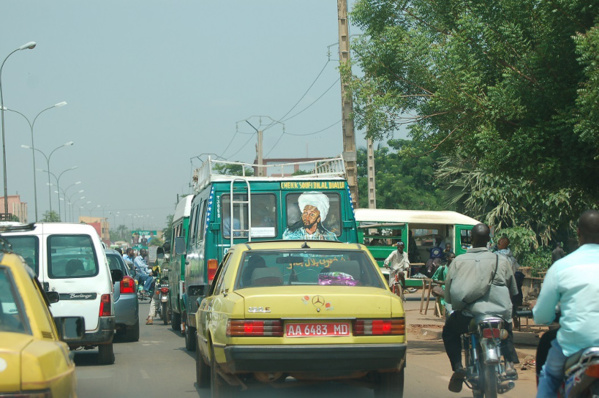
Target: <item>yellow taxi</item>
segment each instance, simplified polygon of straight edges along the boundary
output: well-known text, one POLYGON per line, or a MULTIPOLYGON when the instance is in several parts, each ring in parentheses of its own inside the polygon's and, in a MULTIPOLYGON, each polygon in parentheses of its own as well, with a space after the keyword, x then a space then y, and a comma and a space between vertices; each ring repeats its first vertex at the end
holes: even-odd
MULTIPOLYGON (((76 397, 76 385, 75 366, 71 358, 68 345, 60 340, 61 336, 48 308, 49 301, 42 292, 33 272, 18 255, 0 250, 0 397, 34 397, 39 398, 62 397, 76 397)), ((61 333, 65 333, 65 328, 80 328, 78 337, 82 335, 82 318, 73 318, 78 323, 60 322, 61 333)), ((57 293, 52 299, 58 300, 57 293)))
POLYGON ((377 397, 401 397, 403 393, 406 350, 405 314, 401 299, 391 292, 374 259, 363 245, 324 241, 278 241, 237 244, 230 249, 220 265, 207 295, 201 302, 196 315, 197 332, 196 379, 199 387, 211 387, 213 397, 232 396, 238 391, 262 384, 299 383, 332 380, 358 381, 373 388, 377 397))

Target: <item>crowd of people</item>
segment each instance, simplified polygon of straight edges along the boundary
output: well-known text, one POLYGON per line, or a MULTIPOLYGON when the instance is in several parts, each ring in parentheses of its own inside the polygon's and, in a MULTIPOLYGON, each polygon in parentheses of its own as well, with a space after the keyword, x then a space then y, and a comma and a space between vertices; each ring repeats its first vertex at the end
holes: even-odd
MULTIPOLYGON (((508 338, 502 341, 501 352, 506 361, 504 378, 516 380, 518 376, 514 364, 519 362, 513 343, 513 325, 517 327, 516 309, 523 304, 522 286, 524 278, 517 260, 509 247, 511 241, 505 236, 501 236, 492 248, 490 228, 484 224, 476 224, 472 230, 472 246, 463 254, 456 257, 449 243, 442 247, 439 239, 430 251, 430 257, 420 272, 438 284, 439 288, 436 294, 445 308, 446 320, 442 335, 444 345, 453 373, 449 385, 449 391, 460 392, 466 375, 466 370, 462 363, 462 350, 461 335, 467 332, 471 319, 480 316, 498 316, 504 319, 504 327, 508 333, 508 338), (473 291, 481 287, 462 282, 475 272, 487 274, 491 282, 485 292, 472 302, 465 299, 473 291)), ((535 324, 548 325, 558 320, 561 328, 547 333, 540 341, 545 341, 539 348, 537 359, 541 358, 538 390, 537 397, 557 397, 564 378, 564 365, 567 358, 585 348, 599 346, 599 338, 594 331, 599 322, 599 222, 599 211, 589 210, 581 215, 578 222, 578 232, 579 248, 568 255, 559 243, 552 253, 552 261, 546 274, 537 300, 531 303, 535 324)), ((410 268, 410 261, 404 243, 400 241, 383 264, 390 269, 389 284, 394 283, 396 274, 404 287, 406 274, 410 268)))

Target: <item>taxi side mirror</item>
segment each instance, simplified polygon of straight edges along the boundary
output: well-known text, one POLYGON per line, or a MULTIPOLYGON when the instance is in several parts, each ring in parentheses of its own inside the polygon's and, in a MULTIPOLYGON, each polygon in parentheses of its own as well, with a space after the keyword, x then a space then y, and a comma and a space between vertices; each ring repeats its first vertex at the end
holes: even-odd
POLYGON ((60 340, 61 340, 67 343, 74 342, 82 340, 85 334, 85 321, 83 317, 55 317, 54 319, 58 332, 60 340))

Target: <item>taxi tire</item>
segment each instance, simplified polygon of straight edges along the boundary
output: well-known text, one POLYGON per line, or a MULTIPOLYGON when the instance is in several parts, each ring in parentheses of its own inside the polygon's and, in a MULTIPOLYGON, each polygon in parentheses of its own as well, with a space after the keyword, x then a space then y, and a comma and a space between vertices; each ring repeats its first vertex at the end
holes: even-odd
POLYGON ((173 331, 181 333, 181 317, 180 313, 173 312, 171 307, 171 326, 173 331))
POLYGON ((112 364, 115 362, 115 358, 113 348, 113 343, 108 344, 98 345, 98 363, 102 365, 107 365, 112 364))
POLYGON ((239 395, 235 393, 239 390, 234 386, 230 385, 218 375, 217 369, 217 365, 215 359, 214 350, 212 346, 211 347, 210 384, 211 388, 211 394, 212 398, 232 398, 239 395))
POLYGON ((185 329, 185 347, 188 351, 192 351, 192 352, 196 350, 196 328, 195 328, 188 326, 185 329))
POLYGON ((124 334, 123 338, 125 341, 132 342, 136 342, 139 340, 140 332, 140 325, 138 320, 135 325, 126 328, 124 334))
POLYGON ((196 381, 198 388, 207 388, 210 386, 211 378, 210 367, 205 362, 202 356, 201 352, 198 347, 196 350, 196 381))
POLYGON ((384 373, 379 373, 379 384, 375 387, 374 392, 375 398, 402 398, 404 389, 404 379, 405 367, 400 372, 384 373))

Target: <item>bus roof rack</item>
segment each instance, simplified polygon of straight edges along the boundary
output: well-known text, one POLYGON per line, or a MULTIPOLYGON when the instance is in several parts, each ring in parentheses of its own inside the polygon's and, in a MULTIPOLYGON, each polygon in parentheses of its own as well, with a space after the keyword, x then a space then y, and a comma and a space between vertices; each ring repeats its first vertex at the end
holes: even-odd
POLYGON ((302 179, 346 178, 344 159, 340 156, 333 158, 328 158, 297 162, 282 163, 261 165, 239 162, 217 160, 210 157, 198 168, 194 170, 191 184, 195 193, 199 192, 213 181, 217 180, 230 179, 241 177, 249 179, 263 180, 302 179), (257 176, 259 170, 263 176, 257 176))

